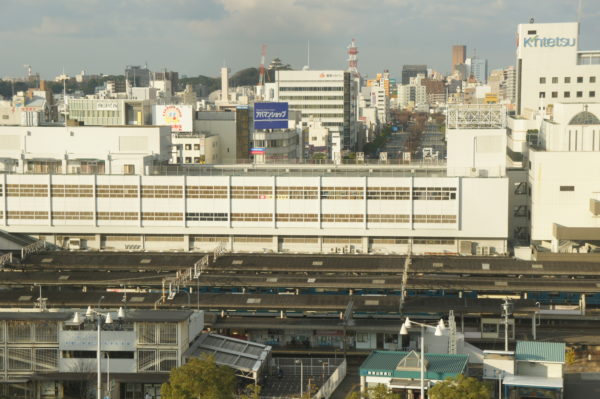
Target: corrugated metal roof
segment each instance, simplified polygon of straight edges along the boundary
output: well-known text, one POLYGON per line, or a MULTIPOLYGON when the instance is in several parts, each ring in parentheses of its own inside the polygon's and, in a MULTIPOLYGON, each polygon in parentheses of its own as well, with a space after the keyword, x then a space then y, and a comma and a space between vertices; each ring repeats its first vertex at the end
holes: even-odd
MULTIPOLYGON (((389 376, 393 378, 420 378, 420 371, 415 371, 395 370, 398 363, 410 352, 392 351, 373 351, 360 367, 360 376, 378 376, 378 373, 387 373, 379 376, 389 376)), ((428 363, 425 378, 431 380, 441 380, 464 372, 468 361, 468 355, 458 354, 436 354, 426 353, 425 358, 428 363)))
POLYGON ((516 347, 515 355, 517 361, 529 361, 548 362, 565 363, 565 343, 546 342, 528 341, 518 341, 516 347))

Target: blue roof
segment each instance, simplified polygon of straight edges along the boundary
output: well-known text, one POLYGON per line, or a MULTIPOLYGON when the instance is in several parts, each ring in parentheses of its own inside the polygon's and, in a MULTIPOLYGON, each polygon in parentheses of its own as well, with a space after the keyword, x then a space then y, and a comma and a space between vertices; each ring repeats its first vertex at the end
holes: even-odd
MULTIPOLYGON (((420 378, 420 371, 395 370, 398 363, 410 352, 392 351, 373 351, 360 367, 360 376, 379 376, 397 378, 420 378)), ((465 372, 468 360, 468 355, 462 354, 438 354, 426 353, 425 358, 427 362, 427 369, 425 374, 425 378, 431 380, 442 380, 448 377, 452 377, 465 372)))
POLYGON ((516 346, 515 357, 517 361, 526 361, 545 362, 564 363, 565 361, 565 343, 528 341, 518 341, 516 346))

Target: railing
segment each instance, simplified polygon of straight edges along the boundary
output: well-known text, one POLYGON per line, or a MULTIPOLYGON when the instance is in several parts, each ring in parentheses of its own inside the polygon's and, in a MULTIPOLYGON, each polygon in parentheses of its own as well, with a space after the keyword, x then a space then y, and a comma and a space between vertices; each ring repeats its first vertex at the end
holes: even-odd
POLYGON ((25 258, 30 255, 46 249, 46 241, 41 240, 26 246, 21 249, 21 260, 27 259, 25 258))
POLYGON ((0 268, 1 268, 12 263, 13 259, 13 257, 12 252, 10 252, 0 256, 0 268))

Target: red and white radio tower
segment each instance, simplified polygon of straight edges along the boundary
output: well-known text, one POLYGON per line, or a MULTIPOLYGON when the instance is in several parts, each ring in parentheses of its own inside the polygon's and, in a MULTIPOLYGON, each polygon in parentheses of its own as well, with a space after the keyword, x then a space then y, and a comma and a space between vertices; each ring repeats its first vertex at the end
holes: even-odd
POLYGON ((359 76, 358 67, 358 50, 356 46, 355 39, 352 39, 351 43, 348 47, 348 71, 352 73, 352 75, 356 77, 359 76))
POLYGON ((264 86, 265 80, 265 61, 266 49, 266 45, 263 44, 261 50, 261 62, 259 70, 259 86, 264 86))

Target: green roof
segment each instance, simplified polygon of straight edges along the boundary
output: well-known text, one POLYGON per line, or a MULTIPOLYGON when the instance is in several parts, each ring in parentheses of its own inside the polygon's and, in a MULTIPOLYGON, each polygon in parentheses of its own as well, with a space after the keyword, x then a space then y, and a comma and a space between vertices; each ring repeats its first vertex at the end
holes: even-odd
POLYGON ((565 343, 546 342, 526 341, 518 341, 516 346, 515 357, 517 361, 531 361, 546 362, 565 363, 565 343))
MULTIPOLYGON (((420 371, 395 370, 398 363, 410 352, 396 351, 373 351, 360 367, 360 376, 379 376, 397 378, 420 378, 420 371)), ((468 355, 460 354, 438 354, 426 353, 425 358, 427 362, 427 369, 425 374, 425 378, 431 380, 442 380, 448 377, 452 377, 465 372, 468 359, 468 355)))

